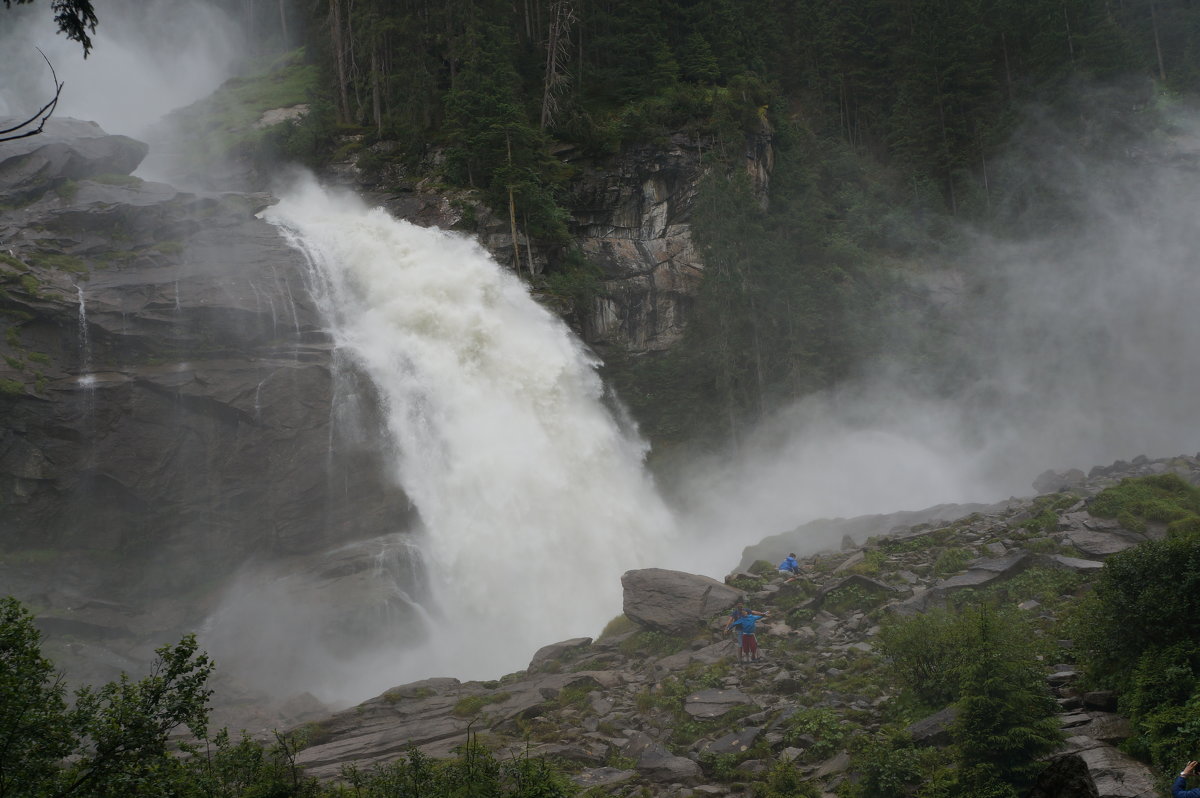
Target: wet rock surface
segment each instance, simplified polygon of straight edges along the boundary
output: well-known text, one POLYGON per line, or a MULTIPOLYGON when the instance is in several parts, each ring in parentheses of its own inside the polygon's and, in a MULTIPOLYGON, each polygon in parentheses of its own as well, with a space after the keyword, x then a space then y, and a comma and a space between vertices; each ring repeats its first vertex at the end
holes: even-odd
POLYGON ((410 511, 406 498, 387 482, 378 443, 338 422, 348 414, 370 419, 375 412, 372 394, 350 369, 334 362, 302 257, 254 214, 273 200, 262 195, 185 192, 130 176, 145 153, 145 144, 105 133, 92 123, 52 119, 44 134, 4 145, 0 157, 0 381, 0 542, 0 585, 37 606, 43 628, 76 639, 75 649, 58 652, 74 677, 90 681, 112 679, 129 661, 145 661, 154 646, 199 626, 226 581, 247 561, 309 556, 336 543, 367 539, 402 528, 410 511))

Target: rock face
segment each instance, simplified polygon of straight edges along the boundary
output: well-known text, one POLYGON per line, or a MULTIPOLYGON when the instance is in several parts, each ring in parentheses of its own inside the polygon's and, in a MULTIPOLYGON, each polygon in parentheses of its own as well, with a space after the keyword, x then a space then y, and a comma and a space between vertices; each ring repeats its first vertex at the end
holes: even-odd
POLYGON ((5 590, 37 599, 47 621, 76 622, 136 642, 152 630, 193 628, 206 611, 208 599, 233 569, 248 559, 310 554, 340 542, 373 537, 403 525, 409 511, 405 496, 383 480, 379 447, 337 419, 375 413, 373 399, 351 369, 338 367, 309 290, 305 262, 254 214, 270 201, 262 196, 192 194, 127 176, 145 154, 145 145, 104 133, 91 123, 52 119, 46 133, 0 149, 0 194, 11 206, 0 215, 0 477, 0 540, 9 556, 0 562, 5 590), (139 609, 149 597, 157 602, 153 615, 139 609), (122 608, 119 614, 101 612, 106 601, 122 608))
MULTIPOLYGON (((600 271, 600 288, 587 306, 548 297, 587 343, 603 352, 614 349, 631 354, 664 351, 679 342, 703 275, 703 262, 693 242, 689 218, 698 186, 707 169, 703 157, 713 142, 685 134, 675 134, 663 145, 632 147, 606 159, 592 160, 571 149, 555 154, 577 168, 579 175, 570 185, 563 204, 570 215, 568 227, 579 248, 600 271)), ((418 224, 460 229, 476 236, 498 261, 519 274, 539 275, 551 259, 562 258, 561 248, 532 242, 519 230, 515 248, 509 219, 490 212, 466 193, 444 194, 434 189, 430 181, 415 181, 393 167, 378 173, 358 169, 356 161, 333 165, 326 176, 365 189, 393 214, 418 224)), ((758 198, 765 204, 774 163, 773 134, 765 127, 747 139, 745 167, 758 198)), ((391 145, 381 142, 364 151, 382 155, 391 145)))
MULTIPOLYGON (((41 134, 4 143, 0 150, 0 202, 7 204, 20 204, 35 198, 63 181, 77 181, 101 175, 128 175, 141 163, 148 151, 148 145, 125 136, 106 134, 97 124, 81 120, 56 118, 47 121, 41 134)), ((0 128, 8 128, 20 120, 0 116, 0 128)))
POLYGON ((711 578, 663 569, 652 568, 626 572, 621 579, 624 592, 624 613, 632 620, 651 629, 673 633, 685 632, 698 628, 714 614, 731 608, 740 597, 739 591, 711 578))

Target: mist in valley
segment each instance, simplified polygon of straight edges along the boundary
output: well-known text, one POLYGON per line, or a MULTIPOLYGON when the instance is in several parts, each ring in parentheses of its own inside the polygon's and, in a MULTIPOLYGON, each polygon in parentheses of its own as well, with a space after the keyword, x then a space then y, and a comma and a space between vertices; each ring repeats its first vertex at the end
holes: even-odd
MULTIPOLYGON (((415 356, 373 344, 397 333, 380 319, 399 310, 417 315, 426 332, 448 323, 427 307, 376 307, 358 327, 330 321, 340 345, 378 383, 390 368, 398 384, 380 388, 395 426, 372 434, 396 449, 395 478, 414 498, 424 525, 390 530, 378 540, 346 542, 377 563, 344 597, 321 592, 317 572, 281 572, 277 564, 256 565, 235 576, 201 634, 239 677, 263 690, 311 691, 330 701, 358 701, 400 682, 435 675, 494 677, 523 666, 537 646, 574 635, 597 635, 605 620, 621 612, 619 576, 624 568, 652 565, 723 576, 738 562, 743 547, 814 519, 911 510, 948 502, 988 502, 1029 493, 1037 473, 1133 458, 1189 453, 1200 447, 1194 412, 1200 346, 1198 248, 1200 127, 1193 112, 1164 104, 1165 125, 1145 124, 1153 96, 1143 88, 1079 88, 1077 103, 1063 112, 1032 108, 990 175, 999 233, 962 228, 954 244, 922 261, 912 279, 921 309, 896 315, 892 347, 863 365, 852 382, 775 411, 732 450, 663 476, 670 485, 669 511, 640 466, 644 446, 605 410, 589 357, 561 324, 534 310, 514 279, 496 277, 477 248, 457 238, 404 237, 376 215, 342 221, 407 252, 444 246, 448 269, 467 261, 490 282, 465 331, 466 347, 436 362, 492 369, 499 385, 518 378, 500 362, 481 367, 482 352, 497 323, 485 315, 500 303, 505 324, 520 315, 553 343, 523 337, 509 358, 541 362, 543 344, 561 358, 545 395, 513 383, 511 403, 545 411, 569 385, 583 413, 557 415, 547 436, 594 459, 537 459, 485 385, 414 387, 415 356), (613 480, 584 487, 596 459, 608 459, 613 480), (422 415, 446 425, 426 441, 422 415), (339 630, 324 639, 313 627, 339 630)), ((39 4, 8 10, 0 42, 18 68, 0 84, 0 114, 25 117, 49 99, 50 77, 34 46, 43 48, 66 86, 56 115, 96 120, 107 132, 143 136, 165 113, 205 96, 234 72, 244 45, 236 22, 211 4, 163 2, 106 5, 87 60, 77 44, 55 35, 46 9, 39 4)), ((321 216, 303 204, 320 202, 310 190, 292 197, 284 212, 321 216)), ((385 298, 360 274, 335 290, 385 298)), ((812 550, 838 543, 831 538, 811 541, 812 550)))
POLYGON ((85 59, 81 45, 58 34, 49 8, 40 2, 5 10, 0 31, 0 48, 6 55, 4 79, 0 82, 0 116, 27 118, 54 97, 52 73, 38 51, 42 50, 64 87, 54 115, 97 122, 106 132, 143 138, 166 113, 206 96, 232 75, 248 48, 240 25, 218 6, 201 0, 119 0, 98 6, 99 23, 91 37, 94 48, 85 59))
MULTIPOLYGON (((1033 494, 1032 482, 1043 470, 1087 469, 1122 459, 1194 454, 1200 446, 1200 431, 1195 422, 1200 336, 1198 263, 1200 198, 1200 126, 1195 110, 1137 83, 1114 86, 1077 85, 1057 108, 1031 107, 999 158, 989 165, 995 225, 990 232, 964 225, 948 248, 927 258, 914 284, 928 294, 917 313, 896 314, 882 355, 863 362, 856 380, 772 413, 732 455, 697 464, 673 481, 684 528, 702 530, 694 567, 719 576, 740 558, 741 547, 812 520, 919 509, 942 503, 989 502, 1033 494)), ((840 543, 833 531, 812 543, 813 550, 840 543)))

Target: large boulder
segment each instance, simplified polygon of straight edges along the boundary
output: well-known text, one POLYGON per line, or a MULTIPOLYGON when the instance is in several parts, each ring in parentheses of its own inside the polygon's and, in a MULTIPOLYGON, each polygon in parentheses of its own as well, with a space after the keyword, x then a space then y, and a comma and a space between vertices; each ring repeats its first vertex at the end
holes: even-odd
POLYGON ((1097 787, 1089 772, 1088 766, 1078 754, 1068 754, 1054 759, 1039 776, 1034 786, 1030 792, 1028 798, 1099 798, 1097 787))
MULTIPOLYGON (((73 119, 50 119, 41 134, 0 144, 0 201, 20 203, 68 180, 79 180, 103 174, 130 175, 149 152, 146 144, 125 136, 107 134, 96 123, 73 119)), ((12 118, 0 118, 0 127, 10 127, 18 121, 12 118)))
POLYGON ((690 632, 700 627, 714 615, 730 608, 741 598, 741 592, 709 577, 663 569, 651 568, 625 572, 621 579, 624 593, 623 607, 625 615, 637 623, 651 629, 676 634, 690 632))

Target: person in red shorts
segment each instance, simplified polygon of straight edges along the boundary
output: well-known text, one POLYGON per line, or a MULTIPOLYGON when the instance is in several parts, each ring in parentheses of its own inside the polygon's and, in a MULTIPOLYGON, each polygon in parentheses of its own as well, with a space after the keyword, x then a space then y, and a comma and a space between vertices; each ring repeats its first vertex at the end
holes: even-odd
POLYGON ((761 614, 748 613, 731 622, 731 625, 740 627, 741 633, 741 658, 753 662, 759 661, 758 649, 755 631, 756 623, 770 614, 765 612, 761 614))

